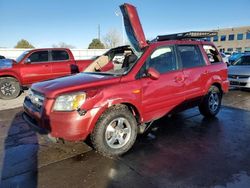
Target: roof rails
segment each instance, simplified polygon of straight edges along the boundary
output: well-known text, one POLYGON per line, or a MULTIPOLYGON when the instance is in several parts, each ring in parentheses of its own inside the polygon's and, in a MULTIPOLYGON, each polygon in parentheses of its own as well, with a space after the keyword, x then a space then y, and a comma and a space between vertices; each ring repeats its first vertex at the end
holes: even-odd
POLYGON ((163 35, 157 36, 155 40, 154 38, 154 41, 160 41, 171 40, 175 40, 192 39, 204 39, 210 37, 212 37, 218 35, 218 32, 204 31, 189 31, 191 32, 176 33, 178 34, 163 35))

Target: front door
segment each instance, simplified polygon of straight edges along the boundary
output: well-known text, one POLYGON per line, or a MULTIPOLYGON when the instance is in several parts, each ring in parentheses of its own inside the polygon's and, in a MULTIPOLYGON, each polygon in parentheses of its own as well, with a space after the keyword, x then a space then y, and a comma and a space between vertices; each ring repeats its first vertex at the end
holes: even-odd
POLYGON ((177 62, 174 46, 163 46, 153 51, 153 52, 147 60, 144 66, 146 70, 150 67, 155 69, 160 73, 160 77, 156 80, 152 80, 151 78, 145 77, 141 78, 142 86, 142 104, 145 116, 144 120, 147 121, 152 119, 156 119, 163 116, 170 111, 179 104, 181 104, 184 100, 184 94, 183 96, 184 88, 184 75, 177 62))
POLYGON ((45 80, 50 79, 52 75, 51 68, 51 62, 49 61, 49 57, 47 49, 42 51, 37 51, 29 55, 26 60, 28 62, 21 65, 20 70, 21 77, 23 78, 23 83, 26 85, 32 84, 32 83, 45 80))

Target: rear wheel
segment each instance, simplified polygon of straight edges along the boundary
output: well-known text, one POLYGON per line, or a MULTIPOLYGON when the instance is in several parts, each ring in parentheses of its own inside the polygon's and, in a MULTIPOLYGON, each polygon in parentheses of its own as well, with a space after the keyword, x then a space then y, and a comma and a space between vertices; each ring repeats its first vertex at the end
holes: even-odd
POLYGON ((137 124, 135 118, 126 106, 122 105, 118 105, 110 108, 101 116, 96 125, 91 135, 91 141, 95 149, 102 154, 106 156, 118 156, 123 154, 129 150, 133 145, 136 139, 137 135, 137 124))
POLYGON ((221 105, 222 94, 219 88, 218 87, 213 85, 214 86, 211 86, 207 94, 199 106, 200 113, 206 117, 214 117, 219 112, 221 105))
POLYGON ((13 99, 19 96, 21 88, 18 81, 14 78, 10 77, 6 77, 4 78, 0 78, 0 98, 3 99, 7 100, 12 99, 13 99))

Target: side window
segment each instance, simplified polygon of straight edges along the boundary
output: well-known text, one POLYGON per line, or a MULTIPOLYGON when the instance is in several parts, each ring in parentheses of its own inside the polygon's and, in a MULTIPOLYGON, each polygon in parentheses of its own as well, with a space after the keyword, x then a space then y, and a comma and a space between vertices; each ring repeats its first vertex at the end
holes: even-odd
POLYGON ((205 65, 205 62, 199 49, 198 46, 192 45, 179 45, 181 46, 177 46, 177 50, 180 56, 183 68, 189 68, 201 66, 205 65))
POLYGON ((37 51, 39 52, 35 52, 30 55, 29 58, 31 62, 31 63, 42 62, 48 62, 48 51, 37 51))
POLYGON ((59 61, 68 60, 69 58, 69 56, 67 52, 63 50, 53 50, 52 53, 52 61, 59 61))
POLYGON ((175 70, 177 69, 176 59, 173 47, 166 46, 168 47, 162 47, 155 50, 147 60, 146 62, 146 66, 147 68, 151 67, 155 69, 160 73, 162 74, 163 73, 175 70))
POLYGON ((222 62, 221 56, 220 56, 215 48, 216 47, 214 47, 210 45, 203 45, 203 47, 207 55, 210 62, 211 63, 215 63, 222 62))

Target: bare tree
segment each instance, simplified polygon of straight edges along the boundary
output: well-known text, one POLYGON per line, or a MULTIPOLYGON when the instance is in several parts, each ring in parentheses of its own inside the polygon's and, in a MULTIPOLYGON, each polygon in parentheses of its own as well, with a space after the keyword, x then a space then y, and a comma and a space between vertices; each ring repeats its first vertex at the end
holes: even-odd
POLYGON ((110 29, 107 34, 103 37, 103 41, 106 48, 113 48, 122 44, 121 34, 115 29, 110 29))
POLYGON ((57 44, 53 44, 52 47, 55 48, 71 48, 71 49, 75 48, 75 46, 68 44, 64 42, 61 42, 57 44))

